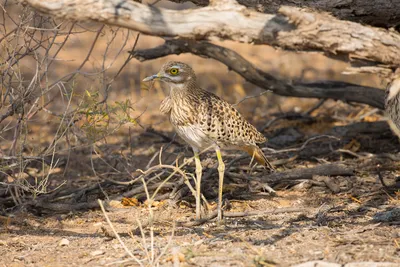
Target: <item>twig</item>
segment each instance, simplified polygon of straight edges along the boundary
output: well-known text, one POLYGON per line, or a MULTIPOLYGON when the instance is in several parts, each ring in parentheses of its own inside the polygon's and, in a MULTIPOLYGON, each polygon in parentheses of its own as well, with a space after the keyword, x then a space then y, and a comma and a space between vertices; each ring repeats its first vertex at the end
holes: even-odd
POLYGON ((72 80, 75 76, 84 66, 89 59, 93 51, 99 37, 101 33, 105 26, 104 23, 97 31, 97 33, 93 41, 88 53, 87 54, 85 58, 82 62, 81 64, 70 78, 66 80, 66 84, 67 83, 72 80))
POLYGON ((333 151, 336 152, 348 154, 354 157, 359 159, 364 157, 360 155, 359 155, 356 153, 350 150, 346 149, 338 149, 333 151))
POLYGON ((147 128, 145 133, 143 134, 150 134, 158 136, 160 136, 166 144, 167 143, 178 145, 176 146, 181 147, 185 146, 162 133, 157 131, 152 128, 147 128))
POLYGON ((261 131, 261 132, 270 127, 275 123, 281 119, 296 120, 300 119, 312 121, 315 120, 314 118, 309 115, 305 113, 288 112, 278 116, 270 120, 258 130, 261 131))
POLYGON ((143 266, 143 265, 139 259, 133 255, 131 251, 128 249, 118 233, 115 229, 108 216, 104 208, 102 201, 99 199, 98 198, 98 202, 105 218, 106 218, 106 220, 113 232, 115 236, 118 240, 121 245, 127 254, 133 259, 141 266, 143 266))
POLYGON ((321 99, 317 104, 302 114, 307 115, 311 115, 311 113, 318 109, 320 107, 325 103, 327 99, 321 99))
MULTIPOLYGON (((284 149, 280 150, 273 150, 274 155, 275 154, 278 153, 297 152, 304 150, 309 143, 319 139, 325 138, 337 140, 340 140, 340 138, 330 135, 316 135, 318 136, 311 137, 304 142, 301 147, 297 148, 284 149)), ((272 150, 268 148, 267 148, 263 148, 263 150, 272 150)))
POLYGON ((231 106, 236 106, 249 99, 256 98, 261 96, 267 93, 271 92, 273 91, 267 90, 259 94, 250 96, 247 96, 240 100, 231 106))
POLYGON ((313 175, 330 176, 350 176, 354 175, 354 169, 345 165, 341 164, 324 164, 309 168, 298 168, 271 174, 258 178, 262 181, 269 183, 275 183, 286 180, 312 179, 313 175))

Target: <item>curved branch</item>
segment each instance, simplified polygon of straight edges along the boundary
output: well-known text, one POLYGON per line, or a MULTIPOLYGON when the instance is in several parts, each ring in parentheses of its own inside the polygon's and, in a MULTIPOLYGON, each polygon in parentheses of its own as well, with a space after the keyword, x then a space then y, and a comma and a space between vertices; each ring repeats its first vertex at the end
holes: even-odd
POLYGON ((295 97, 314 98, 341 100, 347 102, 354 102, 367 104, 384 110, 384 91, 379 89, 342 82, 330 81, 308 83, 302 82, 296 82, 289 84, 257 68, 237 53, 229 49, 206 42, 200 42, 176 39, 177 40, 167 40, 163 45, 150 49, 133 51, 133 56, 140 61, 154 59, 172 54, 191 53, 200 56, 212 58, 225 64, 228 68, 233 70, 250 82, 264 89, 270 90, 278 95, 295 97))
POLYGON ((314 50, 323 51, 329 55, 336 55, 343 56, 345 60, 360 59, 369 61, 375 64, 383 64, 391 67, 400 65, 400 35, 396 32, 367 26, 347 21, 341 21, 326 13, 318 13, 294 7, 284 6, 279 9, 279 15, 270 15, 257 12, 238 4, 233 0, 224 0, 212 1, 213 4, 203 8, 183 10, 170 10, 148 6, 128 0, 25 0, 25 2, 41 11, 54 16, 76 20, 92 20, 133 29, 150 35, 189 38, 199 40, 211 40, 215 38, 228 39, 241 42, 265 44, 277 46, 291 50, 314 50))

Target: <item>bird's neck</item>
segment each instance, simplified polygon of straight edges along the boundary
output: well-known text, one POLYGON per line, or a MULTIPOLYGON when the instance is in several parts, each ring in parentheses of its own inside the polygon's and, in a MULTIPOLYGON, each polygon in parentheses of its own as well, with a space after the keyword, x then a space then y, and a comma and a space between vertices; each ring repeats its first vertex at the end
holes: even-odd
POLYGON ((170 95, 172 99, 177 99, 186 97, 186 96, 191 94, 196 93, 197 90, 200 90, 196 80, 194 79, 190 80, 189 80, 184 83, 178 83, 170 84, 170 95))

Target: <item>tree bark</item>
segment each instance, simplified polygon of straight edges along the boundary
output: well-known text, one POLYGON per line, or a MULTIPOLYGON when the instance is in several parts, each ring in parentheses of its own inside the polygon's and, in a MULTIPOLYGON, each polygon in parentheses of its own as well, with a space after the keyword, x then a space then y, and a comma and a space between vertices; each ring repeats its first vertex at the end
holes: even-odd
POLYGON ((138 60, 143 61, 166 56, 172 54, 191 53, 196 55, 215 59, 225 64, 228 68, 233 70, 250 82, 260 87, 273 92, 279 95, 296 97, 315 98, 341 100, 347 102, 354 102, 367 104, 382 109, 384 108, 384 91, 379 89, 342 82, 331 81, 315 82, 311 83, 297 82, 287 83, 257 68, 245 59, 235 52, 229 49, 203 41, 199 42, 191 40, 181 40, 177 39, 167 41, 162 45, 152 49, 138 50, 132 54, 138 60))
MULTIPOLYGON (((281 6, 308 7, 316 10, 329 12, 336 17, 343 20, 348 20, 378 27, 383 27, 387 28, 400 26, 400 1, 378 0, 295 0, 297 1, 289 0, 237 0, 240 4, 254 9, 260 12, 267 13, 277 13, 281 6)), ((168 0, 176 3, 191 2, 198 6, 205 6, 209 5, 209 0, 168 0)))
POLYGON ((75 20, 92 20, 136 30, 150 35, 187 38, 199 40, 211 40, 215 38, 226 39, 248 43, 268 44, 290 50, 317 51, 322 51, 330 56, 338 56, 346 61, 358 60, 367 61, 371 64, 382 64, 392 68, 400 65, 400 36, 397 32, 366 26, 352 22, 339 20, 325 13, 319 13, 294 7, 284 6, 279 8, 279 14, 275 15, 265 14, 248 9, 232 0, 221 0, 212 2, 209 6, 202 8, 177 11, 148 6, 128 0, 25 0, 25 2, 41 11, 54 16, 75 20))

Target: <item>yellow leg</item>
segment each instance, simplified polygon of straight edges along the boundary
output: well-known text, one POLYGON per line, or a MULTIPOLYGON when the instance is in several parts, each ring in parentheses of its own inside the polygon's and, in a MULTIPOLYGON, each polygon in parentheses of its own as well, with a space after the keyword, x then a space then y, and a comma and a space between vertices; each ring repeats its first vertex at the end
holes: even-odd
POLYGON ((198 152, 195 151, 194 153, 196 166, 196 219, 201 219, 201 184, 202 172, 202 168, 200 158, 198 152))
POLYGON ((222 159, 222 157, 221 152, 219 148, 217 148, 216 151, 217 156, 219 165, 218 164, 219 179, 218 198, 218 204, 217 209, 218 213, 217 220, 220 221, 222 220, 222 201, 223 185, 224 173, 225 169, 225 165, 222 159))

